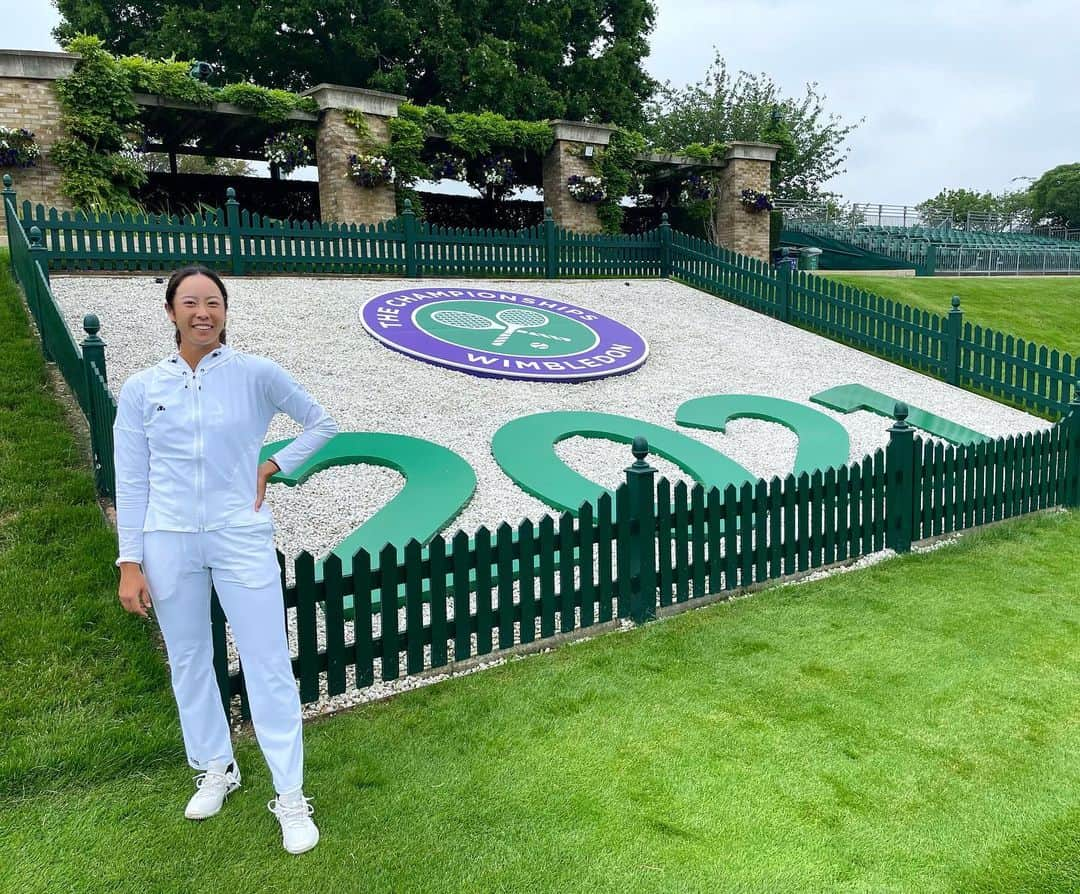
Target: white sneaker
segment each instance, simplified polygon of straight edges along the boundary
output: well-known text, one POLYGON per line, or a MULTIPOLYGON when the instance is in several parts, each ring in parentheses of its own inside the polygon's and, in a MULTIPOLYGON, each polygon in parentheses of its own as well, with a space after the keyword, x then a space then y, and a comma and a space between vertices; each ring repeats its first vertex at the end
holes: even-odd
POLYGON ((235 762, 227 765, 219 762, 212 762, 207 771, 195 777, 197 790, 190 800, 185 810, 185 817, 194 820, 200 820, 208 818, 219 812, 227 795, 240 787, 241 779, 239 769, 235 762))
POLYGON ((303 853, 315 847, 319 840, 320 834, 318 829, 310 818, 315 809, 308 803, 309 798, 304 797, 301 791, 297 791, 268 802, 268 809, 278 818, 283 834, 283 845, 286 851, 292 854, 303 853))

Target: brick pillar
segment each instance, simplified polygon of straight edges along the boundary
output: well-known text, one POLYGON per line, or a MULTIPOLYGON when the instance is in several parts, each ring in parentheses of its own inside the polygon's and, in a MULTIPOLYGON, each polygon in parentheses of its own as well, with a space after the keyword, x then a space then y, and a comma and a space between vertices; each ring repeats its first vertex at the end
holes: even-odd
POLYGON ((728 249, 766 261, 769 257, 770 218, 767 212, 750 212, 741 203, 741 191, 748 188, 763 192, 770 190, 770 173, 779 145, 750 142, 733 142, 725 157, 726 166, 721 174, 720 191, 716 213, 718 243, 728 249))
POLYGON ((595 204, 579 202, 571 196, 567 188, 567 179, 573 175, 589 176, 598 174, 594 161, 609 143, 611 133, 617 129, 613 126, 557 120, 551 122, 555 135, 555 142, 543 161, 543 184, 544 204, 552 209, 554 219, 559 226, 578 232, 594 233, 602 230, 595 204))
POLYGON ((323 221, 371 224, 396 216, 395 191, 393 184, 370 188, 359 186, 348 177, 348 157, 364 152, 363 140, 354 127, 346 121, 346 112, 362 112, 372 142, 381 146, 389 145, 389 119, 397 116, 398 107, 406 98, 402 96, 358 88, 321 84, 304 93, 315 98, 321 109, 316 141, 321 217, 323 221))
MULTIPOLYGON (((41 154, 33 168, 0 168, 0 174, 11 174, 20 206, 24 200, 61 210, 71 210, 71 204, 60 191, 60 170, 48 159, 49 149, 66 134, 60 122, 61 108, 53 87, 54 81, 72 74, 79 56, 66 53, 0 49, 0 126, 13 129, 24 128, 34 133, 41 154)), ((0 245, 8 244, 4 216, 0 212, 0 245)))

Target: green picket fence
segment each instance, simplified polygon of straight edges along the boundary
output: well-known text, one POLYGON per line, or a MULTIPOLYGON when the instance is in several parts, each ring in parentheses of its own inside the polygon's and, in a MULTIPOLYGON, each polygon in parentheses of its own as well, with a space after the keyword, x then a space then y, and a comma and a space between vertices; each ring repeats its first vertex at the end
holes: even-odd
POLYGON ((41 233, 32 227, 28 235, 19 222, 12 197, 5 191, 3 201, 13 276, 22 290, 40 337, 43 354, 47 360, 54 362, 76 399, 89 425, 96 486, 99 493, 110 498, 116 495, 112 428, 117 406, 115 398, 107 387, 104 344, 97 335, 100 325, 93 315, 86 315, 84 326, 87 336, 81 345, 76 343, 63 317, 50 285, 46 251, 41 241, 41 233))
POLYGON ((912 479, 915 483, 913 537, 917 540, 950 533, 1069 502, 1070 479, 1068 470, 1069 452, 1063 444, 1068 432, 1060 426, 1053 429, 952 448, 940 442, 924 442, 913 453, 912 479))
MULTIPOLYGON (((905 420, 907 409, 899 404, 887 447, 855 464, 719 490, 659 479, 645 460, 648 445, 639 437, 632 448, 636 459, 618 490, 571 513, 487 529, 398 546, 388 544, 376 556, 360 549, 353 558, 351 575, 343 575, 339 557, 327 558, 323 580, 316 580, 314 557, 304 552, 293 562, 294 583, 288 584, 280 553, 287 622, 296 643, 293 667, 304 703, 532 645, 622 619, 643 623, 669 607, 730 595, 787 576, 848 561, 884 548, 909 551, 911 542, 1053 507, 1080 505, 1080 389, 1068 417, 1051 430, 960 447, 920 440, 905 420), (354 616, 346 622, 345 598, 353 598, 354 616)), ((225 708, 250 716, 241 668, 228 668, 223 614, 214 608, 215 666, 225 708)))
POLYGON ((1080 358, 965 322, 957 298, 946 316, 934 314, 811 274, 777 269, 684 234, 673 232, 670 275, 697 288, 845 344, 935 376, 951 384, 985 393, 1050 417, 1061 418, 1068 410, 1070 389, 1080 375, 1080 358))
POLYGON ((416 219, 408 199, 402 216, 373 225, 271 220, 241 209, 230 187, 225 207, 187 216, 71 213, 23 202, 21 222, 25 231, 38 227, 48 253, 50 271, 162 271, 198 261, 234 275, 278 273, 391 275, 398 276, 492 276, 521 277, 661 276, 661 238, 659 231, 623 237, 577 234, 557 227, 548 211, 543 224, 518 231, 434 226, 416 219))

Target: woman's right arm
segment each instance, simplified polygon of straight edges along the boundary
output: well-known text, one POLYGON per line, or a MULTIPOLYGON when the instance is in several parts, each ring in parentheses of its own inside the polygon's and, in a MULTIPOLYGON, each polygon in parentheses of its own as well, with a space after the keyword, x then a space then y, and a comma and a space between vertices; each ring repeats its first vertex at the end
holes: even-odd
POLYGON ((143 422, 143 385, 136 379, 129 379, 121 389, 113 431, 116 493, 115 500, 119 547, 119 557, 115 563, 122 569, 118 597, 126 610, 147 617, 146 609, 150 606, 150 596, 141 567, 143 556, 143 530, 149 494, 149 449, 143 422))

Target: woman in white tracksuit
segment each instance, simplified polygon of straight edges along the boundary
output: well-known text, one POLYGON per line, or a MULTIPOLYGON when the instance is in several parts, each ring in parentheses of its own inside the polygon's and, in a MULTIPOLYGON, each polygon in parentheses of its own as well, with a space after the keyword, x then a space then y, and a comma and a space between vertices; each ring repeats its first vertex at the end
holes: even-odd
POLYGON ((240 786, 240 778, 212 664, 210 589, 213 583, 233 633, 243 667, 256 737, 271 772, 277 796, 268 806, 281 822, 285 849, 296 854, 313 848, 320 837, 303 791, 303 751, 300 701, 292 671, 270 509, 263 500, 267 480, 277 471, 291 472, 336 434, 336 424, 289 374, 271 360, 238 352, 224 345, 228 294, 219 276, 204 267, 188 267, 175 272, 166 286, 166 310, 176 329, 177 353, 127 379, 121 390, 114 432, 120 579, 119 597, 126 610, 145 616, 152 603, 166 645, 188 762, 202 773, 184 815, 202 820, 218 812, 227 794, 240 786), (270 421, 278 411, 286 413, 305 429, 292 443, 261 464, 257 459, 270 421))

